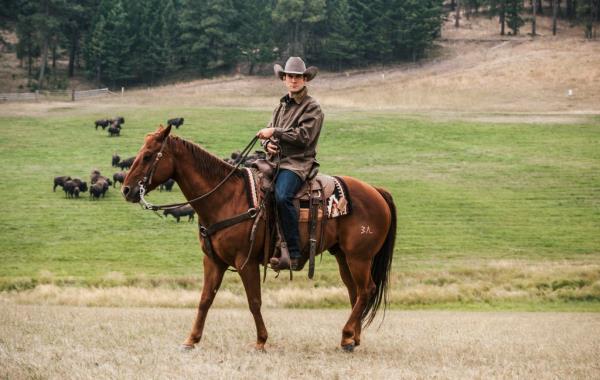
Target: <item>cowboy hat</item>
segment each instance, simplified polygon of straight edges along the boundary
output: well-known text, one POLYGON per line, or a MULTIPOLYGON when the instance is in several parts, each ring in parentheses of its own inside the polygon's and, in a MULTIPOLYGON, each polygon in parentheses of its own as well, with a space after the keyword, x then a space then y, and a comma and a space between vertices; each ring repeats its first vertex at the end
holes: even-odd
POLYGON ((300 74, 305 77, 307 82, 313 79, 317 75, 318 71, 317 67, 313 66, 306 68, 304 61, 299 57, 290 57, 287 61, 285 65, 285 70, 281 65, 277 64, 274 65, 274 71, 276 76, 282 81, 285 74, 300 74))

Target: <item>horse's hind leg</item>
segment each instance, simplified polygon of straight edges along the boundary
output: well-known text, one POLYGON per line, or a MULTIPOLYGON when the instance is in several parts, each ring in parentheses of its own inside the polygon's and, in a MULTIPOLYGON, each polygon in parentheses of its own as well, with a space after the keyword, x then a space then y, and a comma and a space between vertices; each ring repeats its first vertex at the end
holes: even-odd
MULTIPOLYGON (((341 278, 347 288, 351 305, 353 309, 357 299, 357 289, 346 261, 345 254, 337 247, 331 250, 334 254, 337 261, 341 278)), ((356 346, 360 345, 361 325, 360 323, 354 327, 354 333, 348 330, 344 329, 342 340, 342 347, 344 344, 344 340, 353 338, 356 346)))
POLYGON ((201 339, 206 318, 208 311, 221 284, 227 265, 219 261, 218 262, 205 255, 203 262, 204 270, 204 280, 201 297, 198 308, 197 316, 189 336, 183 344, 183 349, 192 349, 201 339))
POLYGON ((261 312, 261 305, 262 303, 261 296, 260 273, 258 264, 250 262, 243 269, 239 270, 239 273, 243 283, 246 293, 250 310, 254 318, 257 331, 257 336, 256 349, 262 351, 264 350, 264 346, 268 337, 268 335, 261 312))
POLYGON ((353 257, 346 254, 347 267, 349 271, 356 290, 356 297, 351 314, 346 324, 343 329, 341 345, 344 350, 348 351, 352 351, 356 345, 360 344, 360 338, 362 317, 367 305, 369 299, 377 288, 371 278, 370 267, 371 269, 371 259, 363 257, 353 257))

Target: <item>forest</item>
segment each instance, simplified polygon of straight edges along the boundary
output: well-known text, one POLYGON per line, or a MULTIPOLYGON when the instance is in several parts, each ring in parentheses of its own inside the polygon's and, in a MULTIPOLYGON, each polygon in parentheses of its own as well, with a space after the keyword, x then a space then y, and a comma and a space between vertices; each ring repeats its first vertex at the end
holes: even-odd
POLYGON ((551 15, 585 25, 585 38, 595 38, 594 24, 599 20, 600 0, 413 0, 91 0, 4 0, 0 12, 0 30, 16 33, 17 42, 12 44, 0 36, 2 50, 16 52, 21 65, 27 72, 29 90, 66 86, 66 79, 78 74, 84 75, 98 85, 117 87, 125 85, 153 85, 165 78, 182 73, 189 77, 208 77, 225 73, 239 72, 250 75, 265 72, 275 61, 282 61, 292 55, 304 57, 310 63, 331 71, 405 61, 417 61, 425 57, 436 38, 440 38, 442 21, 448 17, 456 17, 457 26, 461 18, 480 13, 499 19, 499 34, 514 35, 521 33, 526 23, 531 23, 535 31, 535 15, 551 15), (56 66, 59 60, 68 61, 67 70, 59 73, 56 66))

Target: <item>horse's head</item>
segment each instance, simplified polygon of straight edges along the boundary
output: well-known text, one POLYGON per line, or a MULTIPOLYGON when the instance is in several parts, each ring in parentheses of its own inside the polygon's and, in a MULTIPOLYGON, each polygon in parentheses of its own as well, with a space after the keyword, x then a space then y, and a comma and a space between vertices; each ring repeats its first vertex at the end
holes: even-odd
POLYGON ((147 135, 144 144, 139 151, 129 171, 124 180, 121 192, 127 201, 135 203, 140 202, 140 185, 143 185, 146 194, 173 176, 175 162, 167 142, 169 134, 171 130, 171 125, 164 129, 162 125, 155 132, 147 135))

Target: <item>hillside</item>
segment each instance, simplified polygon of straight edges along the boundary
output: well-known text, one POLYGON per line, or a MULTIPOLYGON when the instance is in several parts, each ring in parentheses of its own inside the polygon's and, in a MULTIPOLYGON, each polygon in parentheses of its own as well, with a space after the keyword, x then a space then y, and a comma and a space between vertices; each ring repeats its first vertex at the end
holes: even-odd
MULTIPOLYGON (((357 109, 442 114, 485 113, 542 114, 543 120, 551 120, 561 113, 560 122, 579 115, 600 113, 600 41, 586 41, 580 28, 561 21, 556 37, 550 33, 550 18, 538 18, 538 35, 535 39, 525 33, 531 30, 529 25, 525 25, 520 36, 499 36, 497 20, 480 17, 462 20, 461 28, 455 29, 452 19, 448 20, 430 58, 419 63, 376 67, 339 73, 323 72, 311 83, 312 91, 326 109, 357 109)), ((283 89, 272 77, 238 76, 196 80, 147 89, 126 89, 124 99, 116 97, 93 101, 94 106, 105 107, 122 106, 164 105, 261 107, 270 108, 283 89)), ((62 103, 38 104, 2 105, 4 112, 13 113, 45 112, 47 108, 64 107, 62 103)), ((89 83, 77 82, 77 88, 90 87, 89 83)), ((7 63, 3 62, 4 72, 7 63)))

